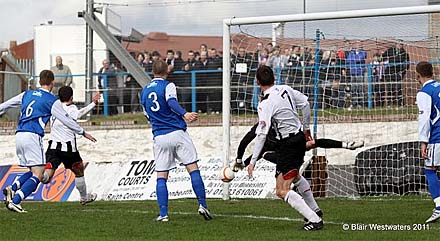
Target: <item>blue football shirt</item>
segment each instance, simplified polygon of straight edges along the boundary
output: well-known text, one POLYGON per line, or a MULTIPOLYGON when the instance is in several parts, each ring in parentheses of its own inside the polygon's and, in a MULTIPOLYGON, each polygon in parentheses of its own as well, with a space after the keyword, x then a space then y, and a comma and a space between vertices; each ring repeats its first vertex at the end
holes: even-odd
POLYGON ((155 78, 149 85, 145 86, 142 92, 141 97, 141 103, 144 108, 144 113, 149 120, 152 126, 152 131, 154 137, 161 135, 167 134, 177 130, 186 130, 187 126, 185 121, 182 116, 172 111, 167 102, 171 98, 177 98, 176 89, 174 83, 168 81, 160 78, 155 78))
POLYGON ((51 92, 45 91, 41 89, 35 90, 29 90, 24 93, 22 100, 21 111, 21 115, 19 119, 18 124, 16 131, 19 132, 29 132, 44 136, 44 129, 51 116, 51 110, 54 103, 57 99, 51 92))

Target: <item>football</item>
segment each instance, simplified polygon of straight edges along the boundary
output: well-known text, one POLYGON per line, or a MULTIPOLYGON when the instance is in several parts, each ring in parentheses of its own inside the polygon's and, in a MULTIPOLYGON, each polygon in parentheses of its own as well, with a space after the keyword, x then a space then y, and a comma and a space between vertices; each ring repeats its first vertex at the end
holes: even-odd
POLYGON ((219 178, 224 182, 229 182, 233 180, 235 176, 233 171, 232 170, 229 166, 224 166, 221 170, 219 174, 219 178))

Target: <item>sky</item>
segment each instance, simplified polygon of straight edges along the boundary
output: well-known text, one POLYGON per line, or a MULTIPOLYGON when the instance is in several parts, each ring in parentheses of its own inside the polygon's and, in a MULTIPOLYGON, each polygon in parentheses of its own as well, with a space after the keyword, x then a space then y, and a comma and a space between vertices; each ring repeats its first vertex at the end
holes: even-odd
MULTIPOLYGON (((123 34, 128 34, 132 27, 144 33, 159 31, 177 35, 222 35, 222 20, 226 18, 294 14, 302 13, 304 9, 303 0, 165 0, 145 1, 137 0, 95 0, 96 3, 101 2, 124 5, 111 5, 110 8, 122 17, 123 34)), ((0 0, 0 14, 5 21, 0 25, 0 47, 7 47, 10 40, 16 40, 20 43, 32 39, 34 27, 51 20, 55 25, 62 24, 82 24, 84 20, 77 18, 77 12, 85 9, 86 0, 0 0)), ((306 0, 306 13, 316 12, 350 10, 397 7, 426 5, 428 0, 364 0, 306 0)))

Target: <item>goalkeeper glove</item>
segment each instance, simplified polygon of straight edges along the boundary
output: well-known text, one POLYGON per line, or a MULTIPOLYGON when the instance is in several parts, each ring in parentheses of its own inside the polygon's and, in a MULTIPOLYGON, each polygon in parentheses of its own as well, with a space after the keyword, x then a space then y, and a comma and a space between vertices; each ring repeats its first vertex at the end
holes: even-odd
POLYGON ((244 167, 244 162, 243 164, 242 159, 236 159, 234 163, 233 168, 232 167, 233 172, 238 172, 238 171, 243 169, 244 167))

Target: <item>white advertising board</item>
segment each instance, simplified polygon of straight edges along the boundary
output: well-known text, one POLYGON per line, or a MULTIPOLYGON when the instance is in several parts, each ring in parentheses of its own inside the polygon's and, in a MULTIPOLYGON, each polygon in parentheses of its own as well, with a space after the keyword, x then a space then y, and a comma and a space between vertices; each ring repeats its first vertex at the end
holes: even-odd
MULTIPOLYGON (((113 183, 107 193, 103 194, 102 199, 115 201, 124 200, 152 200, 156 199, 156 175, 154 171, 155 164, 153 160, 145 160, 143 161, 132 161, 124 165, 120 170, 120 175, 113 183)), ((275 193, 275 165, 265 161, 260 161, 256 167, 253 179, 249 178, 246 171, 241 171, 237 173, 235 178, 230 184, 230 193, 232 198, 273 198, 275 193)), ((218 175, 224 163, 218 158, 212 158, 208 160, 203 160, 199 162, 200 170, 205 186, 207 198, 222 198, 222 188, 223 182, 220 180, 218 175)), ((179 166, 170 172, 167 184, 170 199, 187 198, 194 198, 195 196, 192 189, 190 177, 184 166, 179 166)))

